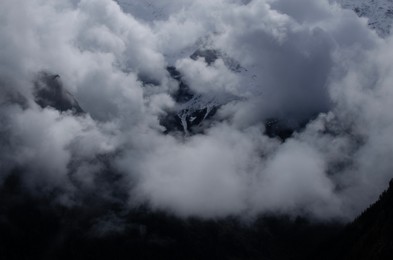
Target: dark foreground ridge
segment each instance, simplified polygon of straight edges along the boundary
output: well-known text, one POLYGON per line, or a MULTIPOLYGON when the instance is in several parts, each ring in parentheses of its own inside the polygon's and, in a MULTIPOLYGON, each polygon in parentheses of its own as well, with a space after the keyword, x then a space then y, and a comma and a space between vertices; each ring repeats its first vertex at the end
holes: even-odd
POLYGON ((325 259, 393 259, 393 180, 391 180, 388 189, 382 193, 378 201, 372 205, 350 224, 337 237, 333 243, 326 248, 324 253, 329 256, 325 259))
POLYGON ((304 255, 311 257, 316 249, 329 238, 337 234, 343 227, 337 223, 314 223, 302 218, 295 219, 285 216, 265 216, 255 220, 245 222, 233 217, 218 219, 179 218, 164 212, 151 211, 146 206, 127 210, 116 203, 86 196, 80 206, 69 208, 62 207, 51 202, 50 195, 38 198, 26 193, 16 177, 9 177, 0 192, 0 259, 304 259, 304 255))
POLYGON ((51 201, 50 195, 40 197, 28 195, 16 176, 10 176, 0 190, 0 259, 391 259, 392 254, 393 214, 392 206, 393 200, 393 187, 382 194, 380 200, 368 209, 352 223, 345 227, 339 223, 316 223, 303 218, 295 218, 273 215, 260 217, 255 220, 245 222, 233 217, 206 220, 195 218, 182 219, 164 212, 151 211, 146 206, 126 210, 121 204, 86 196, 79 206, 68 208, 59 206, 51 201))

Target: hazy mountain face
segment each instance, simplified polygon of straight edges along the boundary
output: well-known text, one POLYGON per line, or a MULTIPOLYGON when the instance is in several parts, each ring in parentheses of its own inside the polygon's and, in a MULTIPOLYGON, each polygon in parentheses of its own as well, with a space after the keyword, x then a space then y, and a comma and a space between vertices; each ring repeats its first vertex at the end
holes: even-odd
MULTIPOLYGON (((0 4, 0 121, 0 182, 5 183, 16 174, 24 190, 36 196, 49 195, 54 203, 73 208, 87 202, 83 198, 96 194, 97 200, 114 201, 127 209, 142 204, 179 215, 204 217, 249 216, 270 212, 324 219, 350 219, 376 198, 393 174, 393 164, 391 160, 393 120, 390 110, 393 98, 392 79, 393 41, 385 29, 374 26, 382 37, 368 27, 367 20, 356 16, 370 16, 369 24, 377 15, 362 4, 355 11, 344 9, 336 2, 321 0, 252 0, 185 1, 81 0, 57 1, 37 0, 27 1, 3 0, 0 4)), ((390 20, 386 18, 383 28, 390 28, 390 20)), ((385 0, 383 6, 390 10, 391 2, 385 0)))

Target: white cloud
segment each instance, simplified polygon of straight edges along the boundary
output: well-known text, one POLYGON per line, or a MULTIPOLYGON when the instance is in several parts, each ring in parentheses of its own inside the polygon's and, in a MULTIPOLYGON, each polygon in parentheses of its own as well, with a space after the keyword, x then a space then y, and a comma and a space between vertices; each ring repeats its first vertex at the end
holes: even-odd
POLYGON ((110 164, 126 178, 130 203, 147 202, 154 208, 166 209, 183 216, 193 215, 207 217, 278 212, 297 215, 304 214, 318 218, 353 217, 378 196, 392 176, 393 165, 389 157, 393 149, 390 135, 393 129, 393 120, 390 110, 393 98, 392 38, 384 40, 367 28, 366 21, 328 1, 303 0, 295 4, 288 0, 266 1, 262 0, 244 1, 227 0, 211 1, 157 1, 148 6, 137 0, 120 1, 123 10, 112 0, 90 0, 53 2, 48 0, 17 1, 3 0, 0 4, 0 102, 2 144, 0 160, 3 178, 16 166, 25 168, 26 184, 45 185, 47 189, 62 188, 70 193, 79 192, 74 177, 85 187, 94 186, 94 177, 103 167, 97 156, 110 153, 110 164), (165 70, 167 65, 176 65, 191 89, 204 95, 233 95, 239 98, 218 110, 218 120, 203 134, 187 137, 164 135, 158 118, 176 106, 170 95, 177 85, 165 70), (73 94, 88 115, 78 117, 49 108, 41 109, 35 104, 32 92, 34 79, 41 70, 59 74, 66 90, 73 94), (293 124, 307 123, 305 129, 283 143, 263 135, 266 118, 277 118, 293 124), (215 49, 222 55, 210 66, 202 59, 193 60, 188 57, 198 48, 215 49), (227 57, 244 69, 237 72, 228 67, 227 57), (15 104, 17 92, 28 101, 21 106, 15 104))

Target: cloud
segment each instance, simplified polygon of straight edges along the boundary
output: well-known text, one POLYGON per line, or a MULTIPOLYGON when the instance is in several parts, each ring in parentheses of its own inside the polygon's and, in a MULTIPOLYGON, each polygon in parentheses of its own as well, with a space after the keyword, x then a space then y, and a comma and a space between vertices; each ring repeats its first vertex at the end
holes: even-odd
POLYGON ((304 0, 295 4, 289 0, 158 1, 148 5, 143 1, 82 0, 56 2, 44 0, 20 1, 3 0, 0 4, 0 104, 1 132, 0 180, 4 180, 17 169, 30 190, 36 192, 62 190, 59 202, 71 206, 80 194, 96 188, 108 195, 118 186, 105 185, 109 180, 99 176, 107 174, 120 175, 122 192, 128 195, 123 204, 130 207, 139 203, 146 203, 154 209, 168 210, 181 216, 222 217, 230 215, 249 216, 271 212, 293 215, 304 215, 320 219, 341 218, 350 219, 372 202, 385 187, 392 176, 393 166, 389 157, 393 149, 390 135, 393 129, 392 106, 392 38, 382 39, 369 29, 365 21, 333 2, 304 0), (203 133, 191 136, 165 134, 159 118, 179 107, 171 97, 179 86, 167 71, 167 66, 176 66, 191 90, 198 94, 218 98, 230 95, 232 100, 222 106, 203 133), (65 90, 76 99, 87 115, 76 115, 69 111, 60 112, 51 107, 42 108, 35 103, 34 83, 42 71, 59 75, 65 90), (264 134, 266 119, 277 119, 296 129, 295 134, 284 142, 264 134), (218 58, 210 64, 204 58, 190 59, 196 50, 213 50, 218 58))

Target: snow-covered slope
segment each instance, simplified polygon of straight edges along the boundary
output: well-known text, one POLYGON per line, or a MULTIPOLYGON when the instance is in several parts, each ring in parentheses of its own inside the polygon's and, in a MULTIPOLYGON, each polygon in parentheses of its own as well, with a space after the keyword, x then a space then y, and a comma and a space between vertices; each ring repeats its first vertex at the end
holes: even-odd
MULTIPOLYGON (((239 98, 238 97, 231 95, 198 94, 193 91, 183 80, 181 73, 174 67, 169 67, 168 71, 173 79, 177 80, 179 84, 179 88, 177 92, 172 95, 176 103, 173 111, 170 111, 168 115, 161 120, 161 124, 166 128, 167 132, 178 131, 182 131, 186 136, 197 132, 203 130, 203 126, 206 122, 205 121, 214 115, 217 109, 223 105, 239 98)), ((193 56, 196 58, 201 56, 193 56)), ((237 69, 240 66, 236 66, 237 69)))
POLYGON ((344 8, 352 9, 361 17, 365 17, 369 19, 369 24, 370 28, 375 29, 378 34, 382 37, 385 37, 389 35, 391 31, 393 22, 393 0, 337 0, 344 8))

